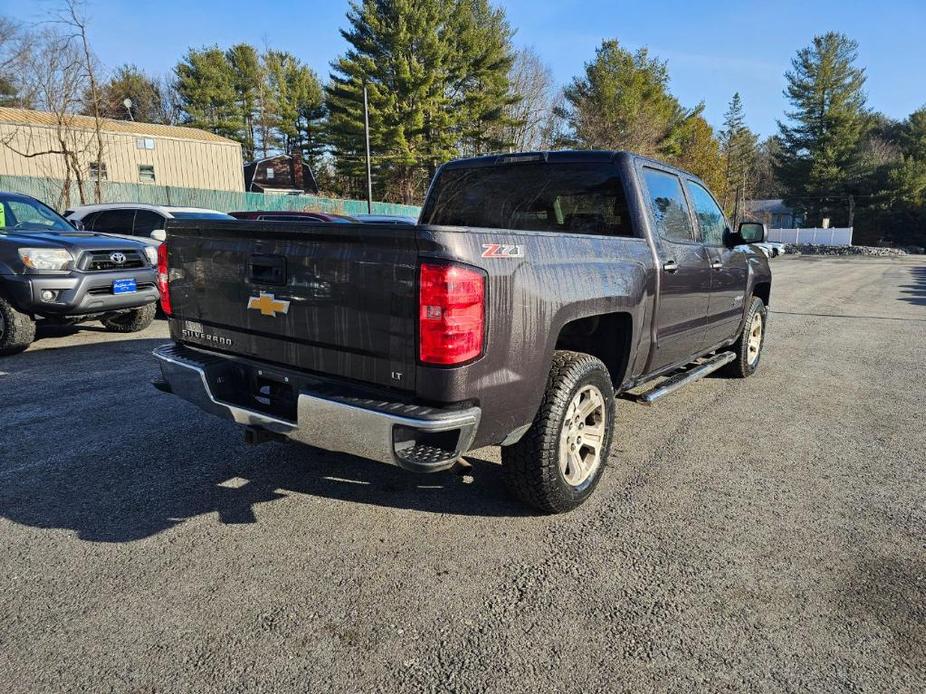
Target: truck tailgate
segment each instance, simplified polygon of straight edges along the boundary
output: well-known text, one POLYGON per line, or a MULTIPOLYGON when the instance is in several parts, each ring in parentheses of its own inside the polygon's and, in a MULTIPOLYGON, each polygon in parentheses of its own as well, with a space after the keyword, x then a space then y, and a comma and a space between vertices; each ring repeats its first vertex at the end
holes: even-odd
POLYGON ((173 337, 179 341, 298 368, 404 390, 414 390, 416 350, 416 227, 355 224, 309 224, 278 222, 187 222, 169 222, 167 233, 173 337))

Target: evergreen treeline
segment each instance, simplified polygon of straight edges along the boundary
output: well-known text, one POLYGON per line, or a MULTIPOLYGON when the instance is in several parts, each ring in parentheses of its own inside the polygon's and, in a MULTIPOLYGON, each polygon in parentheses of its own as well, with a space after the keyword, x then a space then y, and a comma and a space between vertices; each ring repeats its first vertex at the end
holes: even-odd
MULTIPOLYGON (((352 0, 341 33, 349 45, 324 82, 293 54, 244 44, 189 49, 166 80, 154 79, 130 64, 117 69, 98 91, 93 111, 111 117, 192 125, 238 140, 248 160, 280 152, 302 151, 309 160, 323 189, 329 194, 354 197, 365 194, 362 91, 366 85, 369 97, 374 195, 383 200, 420 203, 435 167, 450 158, 502 151, 561 147, 627 149, 675 163, 703 177, 730 213, 742 214, 747 198, 783 198, 802 214, 806 225, 855 225, 857 242, 926 245, 926 106, 899 123, 869 109, 865 92, 866 72, 858 63, 857 44, 845 35, 831 32, 815 37, 811 45, 798 51, 786 73, 788 108, 775 135, 761 140, 745 125, 745 105, 739 94, 733 94, 720 129, 715 130, 703 119, 703 104, 682 104, 670 91, 668 65, 644 49, 629 51, 616 40, 603 40, 581 73, 559 89, 535 49, 514 50, 512 29, 503 11, 486 0, 352 0)), ((22 62, 0 62, 0 102, 13 105, 39 103, 12 67, 22 62)), ((11 56, 24 53, 23 44, 7 41, 0 51, 11 56)))

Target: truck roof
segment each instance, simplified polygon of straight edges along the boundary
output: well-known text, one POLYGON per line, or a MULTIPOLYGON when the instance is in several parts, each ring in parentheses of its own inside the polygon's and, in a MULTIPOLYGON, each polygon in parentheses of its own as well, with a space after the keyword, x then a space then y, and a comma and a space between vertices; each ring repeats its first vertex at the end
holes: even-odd
POLYGON ((443 165, 440 169, 478 168, 523 162, 570 163, 596 163, 617 162, 621 160, 634 160, 652 163, 662 167, 668 168, 702 182, 700 177, 693 173, 669 163, 624 150, 553 150, 497 154, 452 160, 443 165))
POLYGON ((595 150, 557 150, 553 151, 539 151, 498 154, 452 160, 444 165, 444 168, 463 168, 489 166, 522 162, 542 161, 549 162, 605 162, 612 161, 621 156, 633 156, 629 153, 621 151, 595 150))

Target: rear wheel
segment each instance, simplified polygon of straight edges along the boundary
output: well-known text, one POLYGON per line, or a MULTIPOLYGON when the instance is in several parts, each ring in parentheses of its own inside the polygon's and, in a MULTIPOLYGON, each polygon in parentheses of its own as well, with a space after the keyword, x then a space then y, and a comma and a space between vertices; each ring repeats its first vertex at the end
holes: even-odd
POLYGON ((36 328, 34 319, 27 314, 20 312, 5 299, 0 296, 0 356, 13 354, 23 351, 34 341, 36 328))
POLYGON ((600 479, 607 459, 611 441, 615 408, 613 387, 606 367, 600 360, 588 354, 560 351, 555 354, 542 403, 531 427, 519 442, 502 449, 503 468, 509 488, 522 501, 546 513, 562 513, 576 508, 590 496, 600 479))
POLYGON ((754 297, 747 313, 743 331, 737 341, 731 349, 737 357, 725 366, 723 372, 731 377, 745 378, 753 374, 757 369, 761 360, 762 348, 764 344, 767 320, 767 310, 762 299, 754 297))
POLYGON ((100 321, 107 330, 111 332, 124 333, 137 332, 145 329, 150 326, 155 317, 156 310, 156 306, 153 302, 152 304, 122 312, 100 319, 100 321))

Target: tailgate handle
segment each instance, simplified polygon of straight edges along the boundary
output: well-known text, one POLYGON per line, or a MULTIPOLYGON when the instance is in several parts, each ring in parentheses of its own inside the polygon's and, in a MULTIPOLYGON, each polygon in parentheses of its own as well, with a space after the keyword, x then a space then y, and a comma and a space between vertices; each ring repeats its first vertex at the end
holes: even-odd
POLYGON ((273 285, 286 285, 286 272, 285 257, 277 255, 251 255, 249 262, 249 279, 255 283, 273 285))

